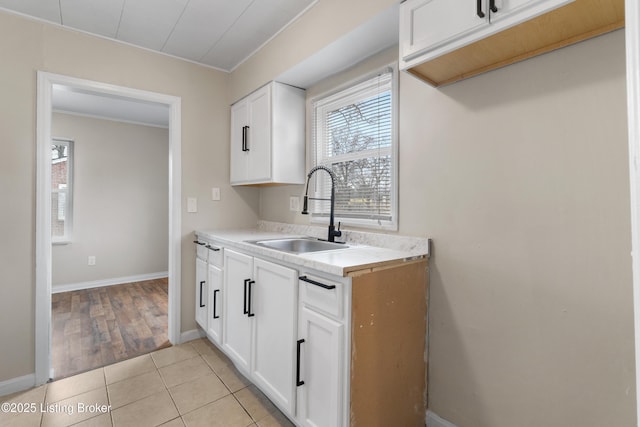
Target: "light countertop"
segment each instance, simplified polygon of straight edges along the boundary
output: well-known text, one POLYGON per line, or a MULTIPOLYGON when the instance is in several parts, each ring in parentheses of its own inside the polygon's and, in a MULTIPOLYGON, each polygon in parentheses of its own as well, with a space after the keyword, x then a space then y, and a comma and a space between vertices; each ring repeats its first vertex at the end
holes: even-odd
POLYGON ((248 254, 288 263, 304 268, 308 268, 338 276, 345 276, 402 263, 423 259, 429 256, 429 239, 384 234, 343 231, 343 237, 336 240, 345 241, 347 246, 343 249, 295 254, 281 251, 253 244, 247 241, 300 237, 326 237, 326 227, 303 226, 260 221, 255 229, 212 230, 196 231, 196 237, 227 248, 239 250, 248 254))

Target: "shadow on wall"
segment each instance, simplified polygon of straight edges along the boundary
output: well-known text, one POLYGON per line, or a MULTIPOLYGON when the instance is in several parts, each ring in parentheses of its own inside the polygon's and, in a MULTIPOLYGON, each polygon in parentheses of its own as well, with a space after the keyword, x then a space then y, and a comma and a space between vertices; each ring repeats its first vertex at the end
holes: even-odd
MULTIPOLYGON (((555 96, 559 93, 587 90, 593 87, 593 81, 614 81, 625 75, 625 68, 611 67, 611 73, 603 74, 598 66, 594 66, 594 61, 601 65, 620 61, 625 55, 624 29, 600 36, 554 51, 450 85, 437 89, 452 100, 473 111, 497 108, 501 106, 526 103, 539 98, 545 98, 550 95, 555 96), (500 85, 498 90, 494 84, 483 85, 483 81, 495 79, 494 74, 500 77, 500 85), (554 76, 542 82, 534 77, 541 74, 554 76), (532 79, 522 79, 522 73, 531 73, 532 79), (580 73, 574 73, 572 69, 579 69, 580 73), (565 64, 572 64, 570 71, 565 64), (597 55, 592 54, 597 49, 597 55), (611 38, 616 39, 612 44, 611 38)), ((598 92, 592 93, 594 103, 598 103, 598 92)))

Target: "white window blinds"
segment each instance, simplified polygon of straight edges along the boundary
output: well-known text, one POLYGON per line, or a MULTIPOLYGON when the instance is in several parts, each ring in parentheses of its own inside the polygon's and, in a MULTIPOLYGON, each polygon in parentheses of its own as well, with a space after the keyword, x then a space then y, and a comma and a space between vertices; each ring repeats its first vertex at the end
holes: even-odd
MULTIPOLYGON (((387 69, 374 77, 327 97, 314 101, 313 105, 314 117, 314 165, 323 165, 333 170, 337 178, 335 211, 338 219, 343 222, 363 226, 382 226, 388 228, 394 227, 396 219, 395 139, 395 99, 393 70, 387 69)), ((316 174, 315 183, 316 198, 329 198, 331 185, 328 174, 316 174)), ((319 218, 329 216, 329 202, 316 202, 312 209, 314 217, 319 218)))

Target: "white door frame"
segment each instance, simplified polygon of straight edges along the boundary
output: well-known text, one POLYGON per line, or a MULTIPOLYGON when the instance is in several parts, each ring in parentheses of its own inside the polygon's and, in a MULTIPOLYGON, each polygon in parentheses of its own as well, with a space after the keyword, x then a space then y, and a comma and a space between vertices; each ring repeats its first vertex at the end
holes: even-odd
POLYGON ((36 225, 36 278, 35 301, 35 381, 36 385, 42 384, 49 380, 51 365, 51 295, 52 273, 51 218, 51 156, 50 152, 52 111, 52 84, 60 84, 107 95, 118 96, 165 104, 170 107, 169 135, 169 241, 168 268, 169 275, 168 292, 168 336, 170 343, 180 343, 181 234, 181 98, 173 96, 129 88, 45 72, 37 71, 37 130, 36 225))
POLYGON ((638 389, 640 384, 640 50, 640 6, 636 0, 625 0, 625 22, 626 66, 627 88, 628 133, 629 155, 630 189, 631 221, 632 263, 633 277, 633 305, 634 309, 636 384, 636 409, 638 426, 640 423, 640 393, 638 389))

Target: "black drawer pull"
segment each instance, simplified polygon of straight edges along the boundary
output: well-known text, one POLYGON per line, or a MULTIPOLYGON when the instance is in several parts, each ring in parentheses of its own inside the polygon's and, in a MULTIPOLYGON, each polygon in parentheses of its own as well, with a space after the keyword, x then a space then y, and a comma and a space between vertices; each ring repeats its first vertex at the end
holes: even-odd
POLYGON ((200 281, 200 298, 199 307, 204 307, 206 306, 202 303, 203 299, 203 286, 205 282, 206 281, 200 281))
POLYGON ((334 285, 329 285, 310 279, 306 276, 300 276, 299 279, 305 282, 321 287, 325 289, 334 289, 337 287, 334 285))
POLYGON ((305 342, 304 338, 299 340, 297 342, 297 346, 296 367, 296 386, 300 386, 305 384, 305 382, 301 380, 300 380, 301 348, 301 344, 305 342))
POLYGON ((247 303, 247 286, 248 282, 252 279, 245 279, 244 282, 244 307, 243 314, 248 314, 247 303))
POLYGON ((206 247, 208 249, 215 251, 220 251, 220 248, 215 247, 207 244, 206 247))
POLYGON ((194 240, 193 243, 195 243, 195 244, 203 246, 207 244, 206 243, 198 241, 199 240, 194 240))
POLYGON ((256 314, 251 312, 252 302, 252 284, 255 284, 255 281, 251 280, 248 283, 248 296, 247 313, 248 317, 254 317, 256 314))
POLYGON ((491 12, 495 13, 498 12, 498 9, 495 4, 495 0, 490 0, 490 8, 491 12))
POLYGON ((217 289, 215 289, 213 295, 213 319, 218 319, 220 316, 216 314, 217 298, 217 293, 221 290, 217 289))
POLYGON ((484 0, 477 0, 477 15, 478 17, 483 18, 485 17, 485 13, 482 10, 482 1, 484 0))

